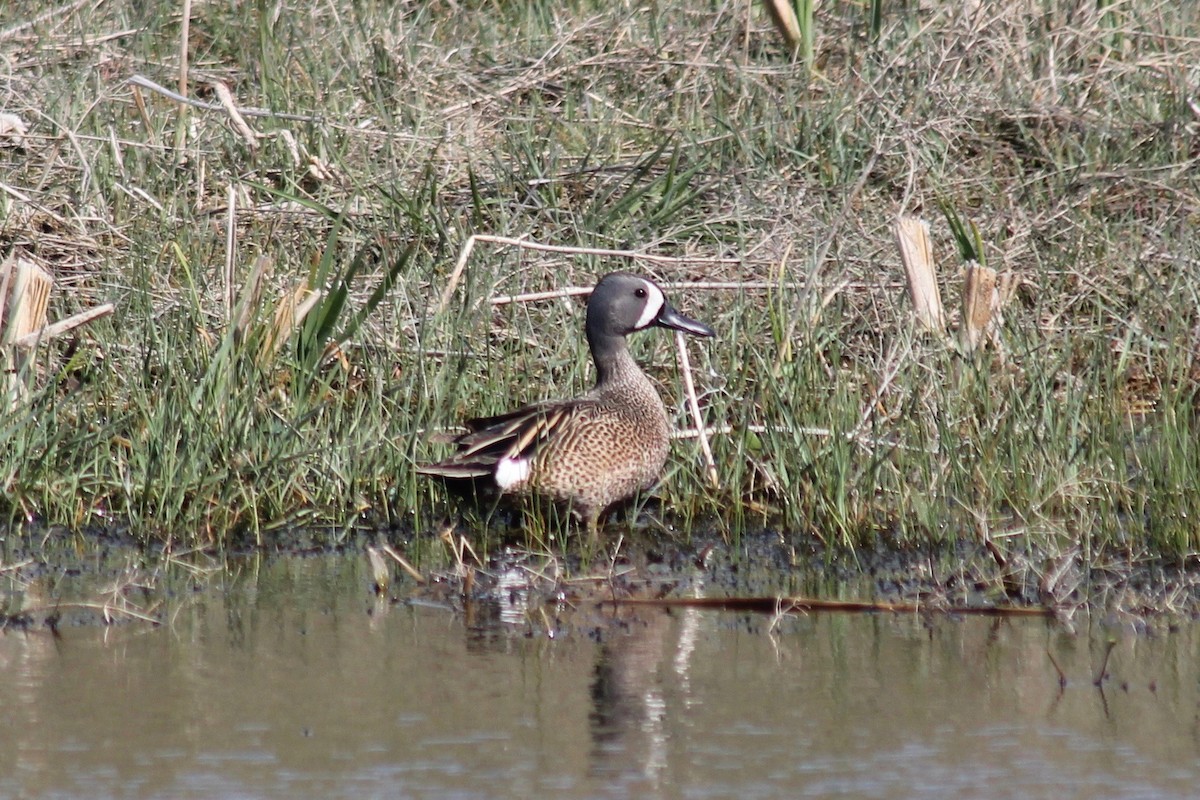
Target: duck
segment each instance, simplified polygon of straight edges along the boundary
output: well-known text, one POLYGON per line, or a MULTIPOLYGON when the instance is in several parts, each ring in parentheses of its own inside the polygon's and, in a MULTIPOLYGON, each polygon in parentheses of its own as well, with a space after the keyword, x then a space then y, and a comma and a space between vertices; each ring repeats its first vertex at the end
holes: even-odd
POLYGON ((530 497, 545 499, 565 508, 586 525, 589 536, 597 537, 601 516, 658 483, 667 460, 672 430, 662 399, 629 350, 627 336, 655 327, 670 329, 701 337, 715 337, 715 331, 708 325, 683 315, 669 303, 663 291, 653 280, 626 272, 612 272, 599 279, 587 302, 585 333, 597 377, 593 389, 576 398, 533 403, 499 415, 469 419, 464 423, 466 431, 451 438, 455 450, 443 460, 417 466, 417 473, 441 479, 451 493, 483 500, 530 497))

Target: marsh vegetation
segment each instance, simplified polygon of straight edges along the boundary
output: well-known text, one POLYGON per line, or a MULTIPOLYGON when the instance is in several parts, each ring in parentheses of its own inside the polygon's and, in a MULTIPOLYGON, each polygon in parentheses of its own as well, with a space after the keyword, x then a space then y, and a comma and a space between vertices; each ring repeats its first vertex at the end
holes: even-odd
MULTIPOLYGON (((720 337, 689 352, 720 481, 709 483, 694 438, 677 441, 655 512, 677 538, 701 523, 732 539, 766 527, 797 551, 850 554, 883 550, 981 554, 994 579, 1074 591, 1094 573, 1126 574, 1135 566, 1193 567, 1200 544, 1200 447, 1196 392, 1200 371, 1200 13, 1189 3, 1022 2, 889 4, 823 3, 815 8, 811 58, 792 59, 764 14, 743 4, 531 3, 198 4, 190 8, 185 71, 181 4, 22 3, 0 9, 4 109, 27 127, 0 139, 0 248, 41 262, 55 278, 52 318, 111 301, 115 314, 39 347, 26 370, 30 394, 0 415, 1 506, 11 528, 121 526, 142 542, 218 548, 310 525, 336 539, 361 526, 387 526, 402 536, 434 529, 446 509, 437 489, 413 475, 413 463, 432 454, 429 433, 521 402, 575 394, 591 384, 577 297, 506 303, 505 297, 591 284, 610 269, 637 270, 661 280, 682 310, 713 325, 720 337), (996 342, 973 354, 915 327, 891 227, 900 213, 929 221, 945 295, 954 298, 967 255, 1013 277, 996 342), (182 73, 196 105, 181 105, 133 76, 179 91, 182 73), (473 234, 578 248, 580 252, 527 249, 473 234)), ((683 428, 690 428, 667 337, 634 344, 683 428)))

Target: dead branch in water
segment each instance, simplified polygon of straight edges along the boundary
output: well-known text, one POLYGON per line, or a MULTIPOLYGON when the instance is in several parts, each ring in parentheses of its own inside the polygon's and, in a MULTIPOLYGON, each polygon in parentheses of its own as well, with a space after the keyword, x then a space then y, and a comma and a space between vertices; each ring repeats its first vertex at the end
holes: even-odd
POLYGON ((926 613, 984 616, 1053 617, 1054 610, 1043 607, 988 606, 938 606, 926 604, 828 600, 809 598, 797 598, 760 596, 756 597, 647 598, 610 599, 599 601, 599 605, 605 604, 634 606, 703 608, 764 613, 801 613, 817 611, 864 613, 885 612, 909 614, 926 613))

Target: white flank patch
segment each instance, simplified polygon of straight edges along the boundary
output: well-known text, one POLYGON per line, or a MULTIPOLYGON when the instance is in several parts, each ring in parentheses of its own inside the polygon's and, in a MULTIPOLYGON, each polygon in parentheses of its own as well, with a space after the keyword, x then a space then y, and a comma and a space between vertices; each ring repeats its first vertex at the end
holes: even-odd
POLYGON ((497 462, 494 478, 499 488, 503 490, 507 490, 524 481, 529 477, 531 469, 531 463, 529 458, 513 457, 506 457, 497 462))
POLYGON ((641 330, 648 326, 657 318, 665 303, 665 298, 661 290, 656 286, 648 282, 643 282, 647 291, 646 304, 644 310, 634 327, 635 330, 641 330))

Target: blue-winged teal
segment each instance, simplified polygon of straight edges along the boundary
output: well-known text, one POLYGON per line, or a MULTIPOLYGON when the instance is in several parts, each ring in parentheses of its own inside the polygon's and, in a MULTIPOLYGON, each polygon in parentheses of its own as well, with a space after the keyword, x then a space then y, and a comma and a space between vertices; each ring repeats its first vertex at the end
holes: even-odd
POLYGON ((661 289, 649 280, 627 273, 612 273, 601 278, 587 304, 586 334, 597 373, 595 388, 576 399, 535 403, 505 414, 466 421, 467 432, 455 437, 456 452, 441 462, 417 467, 420 473, 441 477, 454 493, 484 497, 503 495, 532 495, 547 498, 570 509, 585 522, 591 535, 597 534, 599 517, 609 508, 656 484, 668 455, 671 430, 667 414, 658 393, 632 357, 625 340, 628 334, 657 325, 701 336, 714 336, 712 328, 682 315, 669 305, 661 289))

